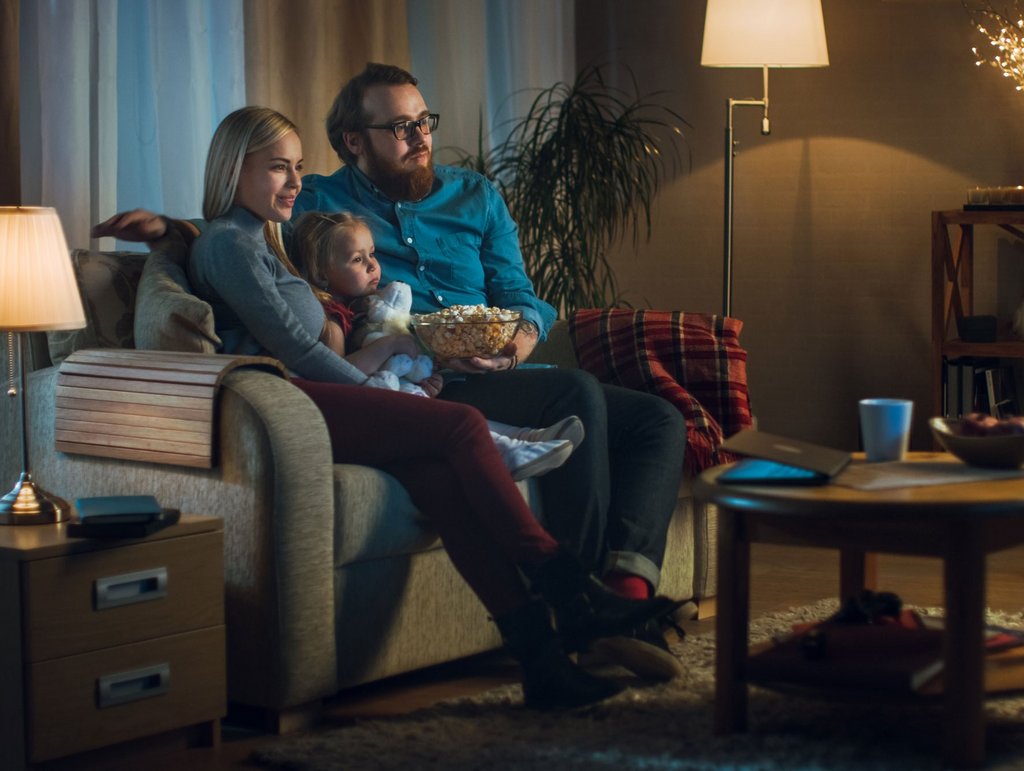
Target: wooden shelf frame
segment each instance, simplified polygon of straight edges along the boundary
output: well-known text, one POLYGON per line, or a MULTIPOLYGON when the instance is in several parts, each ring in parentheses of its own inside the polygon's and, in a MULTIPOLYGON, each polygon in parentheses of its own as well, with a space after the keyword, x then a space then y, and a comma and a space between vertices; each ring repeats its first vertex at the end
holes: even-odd
POLYGON ((944 415, 943 390, 943 365, 945 359, 966 356, 1001 358, 1024 358, 1024 340, 1001 340, 990 343, 965 342, 958 338, 957 322, 964 317, 974 315, 974 228, 978 225, 996 226, 1018 239, 1024 240, 1024 210, 932 211, 931 239, 932 243, 932 415, 944 415))

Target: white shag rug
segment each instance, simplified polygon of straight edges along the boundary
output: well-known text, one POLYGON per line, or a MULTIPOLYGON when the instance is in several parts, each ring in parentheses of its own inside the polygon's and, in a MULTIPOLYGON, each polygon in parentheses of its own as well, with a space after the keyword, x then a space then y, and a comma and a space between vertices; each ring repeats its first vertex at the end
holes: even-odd
MULTIPOLYGON (((602 704, 562 713, 538 713, 522 709, 519 686, 505 686, 474 697, 451 700, 399 718, 366 720, 347 727, 282 740, 253 754, 252 761, 272 768, 317 771, 379 769, 469 771, 525 769, 679 771, 693 769, 796 770, 813 769, 941 769, 942 726, 941 703, 887 706, 809 698, 750 688, 748 732, 718 738, 713 731, 713 634, 690 635, 674 647, 686 665, 687 676, 664 684, 640 684, 621 671, 623 681, 637 684, 602 704)), ((1024 769, 1024 694, 988 702, 987 769, 1024 769)), ((757 619, 750 624, 752 642, 789 629, 794 622, 825 618, 837 608, 835 601, 824 601, 757 619)), ((1024 613, 989 615, 994 622, 1024 629, 1024 613)))

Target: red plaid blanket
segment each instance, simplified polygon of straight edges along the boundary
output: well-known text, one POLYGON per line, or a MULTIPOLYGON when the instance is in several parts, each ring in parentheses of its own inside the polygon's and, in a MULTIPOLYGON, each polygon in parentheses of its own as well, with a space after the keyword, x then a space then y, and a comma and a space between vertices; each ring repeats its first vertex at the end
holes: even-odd
POLYGON ((752 424, 746 373, 747 352, 737 342, 743 322, 729 317, 692 313, 619 309, 584 309, 574 313, 569 322, 570 333, 581 367, 603 382, 646 391, 666 398, 678 408, 686 420, 688 444, 685 461, 686 471, 694 473, 730 459, 718 450, 723 439, 752 424))

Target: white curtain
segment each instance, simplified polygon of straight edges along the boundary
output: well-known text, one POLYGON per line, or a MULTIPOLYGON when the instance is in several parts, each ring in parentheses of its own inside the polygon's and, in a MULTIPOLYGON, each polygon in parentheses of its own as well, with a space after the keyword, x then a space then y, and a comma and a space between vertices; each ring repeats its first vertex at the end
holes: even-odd
POLYGON ((456 147, 475 153, 478 146, 478 128, 482 125, 485 150, 499 141, 507 131, 506 121, 523 115, 539 89, 548 87, 559 81, 573 81, 575 69, 574 0, 407 0, 410 52, 413 69, 430 109, 442 115, 435 144, 439 160, 449 159, 443 148, 456 147))
POLYGON ((223 115, 245 104, 243 0, 21 0, 21 119, 22 199, 25 204, 54 206, 59 212, 71 247, 88 246, 90 225, 126 208, 142 207, 180 217, 197 216, 201 205, 203 168, 210 137, 223 115))

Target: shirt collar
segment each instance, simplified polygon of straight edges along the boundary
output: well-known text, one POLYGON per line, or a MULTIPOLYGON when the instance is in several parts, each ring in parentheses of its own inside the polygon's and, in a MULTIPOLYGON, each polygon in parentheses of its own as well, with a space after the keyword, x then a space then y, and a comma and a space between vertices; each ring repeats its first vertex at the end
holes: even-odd
POLYGON ((381 192, 377 186, 372 181, 355 163, 347 165, 352 171, 355 180, 358 185, 365 190, 376 196, 383 201, 390 203, 395 203, 381 192))

